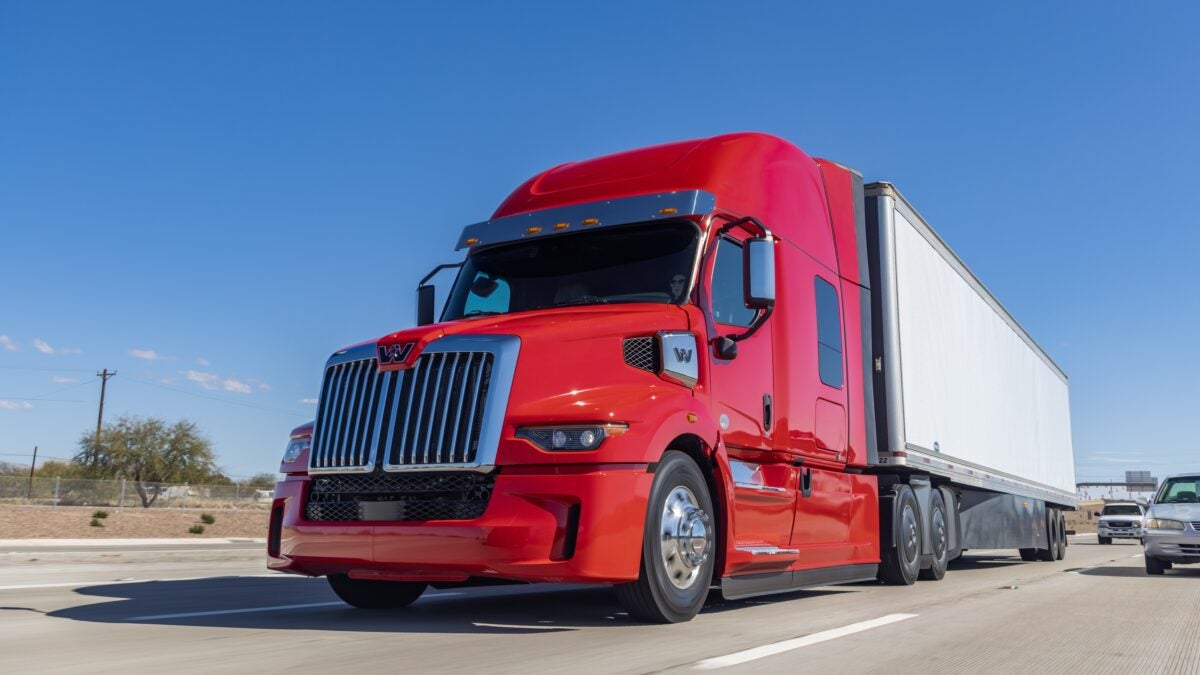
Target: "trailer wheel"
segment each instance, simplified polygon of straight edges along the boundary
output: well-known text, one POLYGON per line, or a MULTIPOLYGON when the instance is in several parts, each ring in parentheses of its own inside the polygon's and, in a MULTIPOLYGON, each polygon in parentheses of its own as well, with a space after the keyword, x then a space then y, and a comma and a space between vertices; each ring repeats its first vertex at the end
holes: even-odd
POLYGON ((416 601, 427 588, 427 584, 422 582, 381 581, 352 579, 344 574, 327 576, 329 584, 338 597, 351 606, 364 609, 389 609, 406 607, 416 601))
POLYGON ((907 485, 899 485, 895 490, 893 513, 891 515, 893 545, 881 551, 881 563, 877 576, 879 580, 892 585, 911 585, 916 581, 920 572, 922 525, 917 500, 911 488, 907 485))
POLYGON ((918 576, 923 580, 941 580, 945 575, 948 564, 948 535, 944 501, 940 490, 934 489, 931 495, 929 517, 927 523, 932 548, 933 560, 929 568, 921 569, 918 576))
POLYGON ((1057 516, 1058 529, 1059 536, 1055 554, 1056 560, 1064 560, 1068 541, 1065 524, 1065 516, 1061 510, 1057 510, 1057 516))
POLYGON ((1057 520, 1054 509, 1047 509, 1047 514, 1045 522, 1048 548, 1044 549, 1037 549, 1037 559, 1041 561, 1054 561, 1056 558, 1056 553, 1059 543, 1059 537, 1057 524, 1057 520))
POLYGON ((704 477, 693 460, 683 452, 667 451, 657 469, 648 503, 639 576, 638 581, 615 585, 616 597, 631 616, 640 620, 659 623, 676 623, 691 620, 704 605, 711 583, 714 564, 714 525, 711 520, 713 506, 704 477))

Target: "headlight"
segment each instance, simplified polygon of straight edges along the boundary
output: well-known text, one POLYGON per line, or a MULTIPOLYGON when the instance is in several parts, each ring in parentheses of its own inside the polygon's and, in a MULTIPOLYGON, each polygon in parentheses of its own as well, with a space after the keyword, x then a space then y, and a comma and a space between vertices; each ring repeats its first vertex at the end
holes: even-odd
POLYGON ((1145 529, 1152 529, 1177 530, 1184 530, 1184 523, 1180 521, 1175 520, 1152 518, 1150 518, 1145 521, 1145 529))
POLYGON ((516 433, 516 437, 528 440, 543 450, 552 451, 589 451, 598 448, 606 437, 624 434, 628 429, 628 425, 611 423, 596 425, 579 425, 520 427, 516 433))
POLYGON ((282 461, 284 464, 294 462, 301 454, 309 449, 311 445, 311 437, 291 439, 286 448, 282 461))

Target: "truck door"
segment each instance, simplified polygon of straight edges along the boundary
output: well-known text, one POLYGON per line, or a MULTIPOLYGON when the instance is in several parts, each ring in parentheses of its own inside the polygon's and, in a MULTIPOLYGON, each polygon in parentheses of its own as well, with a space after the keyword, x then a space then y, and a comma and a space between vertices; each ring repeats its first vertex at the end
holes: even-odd
MULTIPOLYGON (((790 537, 794 510, 794 492, 790 489, 791 469, 783 453, 774 452, 770 438, 778 416, 774 406, 773 360, 772 332, 768 325, 737 344, 736 358, 722 358, 712 343, 708 348, 712 407, 720 425, 722 438, 735 471, 734 543, 740 547, 785 547, 790 537), (740 481, 739 474, 750 478, 740 481)), ((734 231, 713 242, 716 250, 710 266, 709 307, 717 336, 744 334, 757 315, 745 306, 743 245, 747 235, 734 231)))
POLYGON ((840 297, 836 285, 837 275, 814 262, 798 261, 792 295, 798 300, 791 309, 798 312, 794 325, 804 327, 789 346, 792 350, 789 362, 789 399, 795 402, 795 414, 790 418, 789 449, 796 456, 798 489, 792 546, 799 549, 802 562, 814 564, 843 562, 849 553, 849 537, 853 497, 850 476, 845 473, 848 429, 846 412, 845 345, 840 297))

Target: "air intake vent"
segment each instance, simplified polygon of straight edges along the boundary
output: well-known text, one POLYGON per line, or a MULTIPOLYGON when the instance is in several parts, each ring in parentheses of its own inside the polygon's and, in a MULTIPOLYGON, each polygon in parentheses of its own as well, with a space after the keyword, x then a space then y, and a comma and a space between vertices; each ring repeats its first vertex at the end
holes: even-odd
POLYGON ((627 365, 653 373, 659 372, 660 366, 660 360, 658 341, 653 337, 634 337, 623 340, 623 350, 624 360, 627 365))

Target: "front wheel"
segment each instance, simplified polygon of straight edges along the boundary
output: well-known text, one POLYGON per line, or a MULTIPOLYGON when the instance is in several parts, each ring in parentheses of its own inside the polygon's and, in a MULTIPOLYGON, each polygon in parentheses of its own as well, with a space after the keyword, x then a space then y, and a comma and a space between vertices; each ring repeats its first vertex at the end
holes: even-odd
POLYGON ((667 451, 658 466, 649 498, 643 537, 643 547, 638 580, 614 586, 618 600, 633 618, 656 623, 676 623, 690 620, 701 610, 707 597, 713 574, 715 538, 712 501, 703 475, 693 460, 683 452, 667 451))
POLYGON ((1163 575, 1167 568, 1165 562, 1147 555, 1145 558, 1145 570, 1148 575, 1163 575))
POLYGON ((344 574, 327 576, 329 584, 338 597, 351 606, 364 609, 389 609, 405 607, 415 602, 426 589, 428 584, 419 582, 378 581, 353 579, 344 574))
POLYGON ((1111 537, 1107 537, 1099 536, 1098 539, 1100 545, 1110 545, 1112 540, 1111 537))

